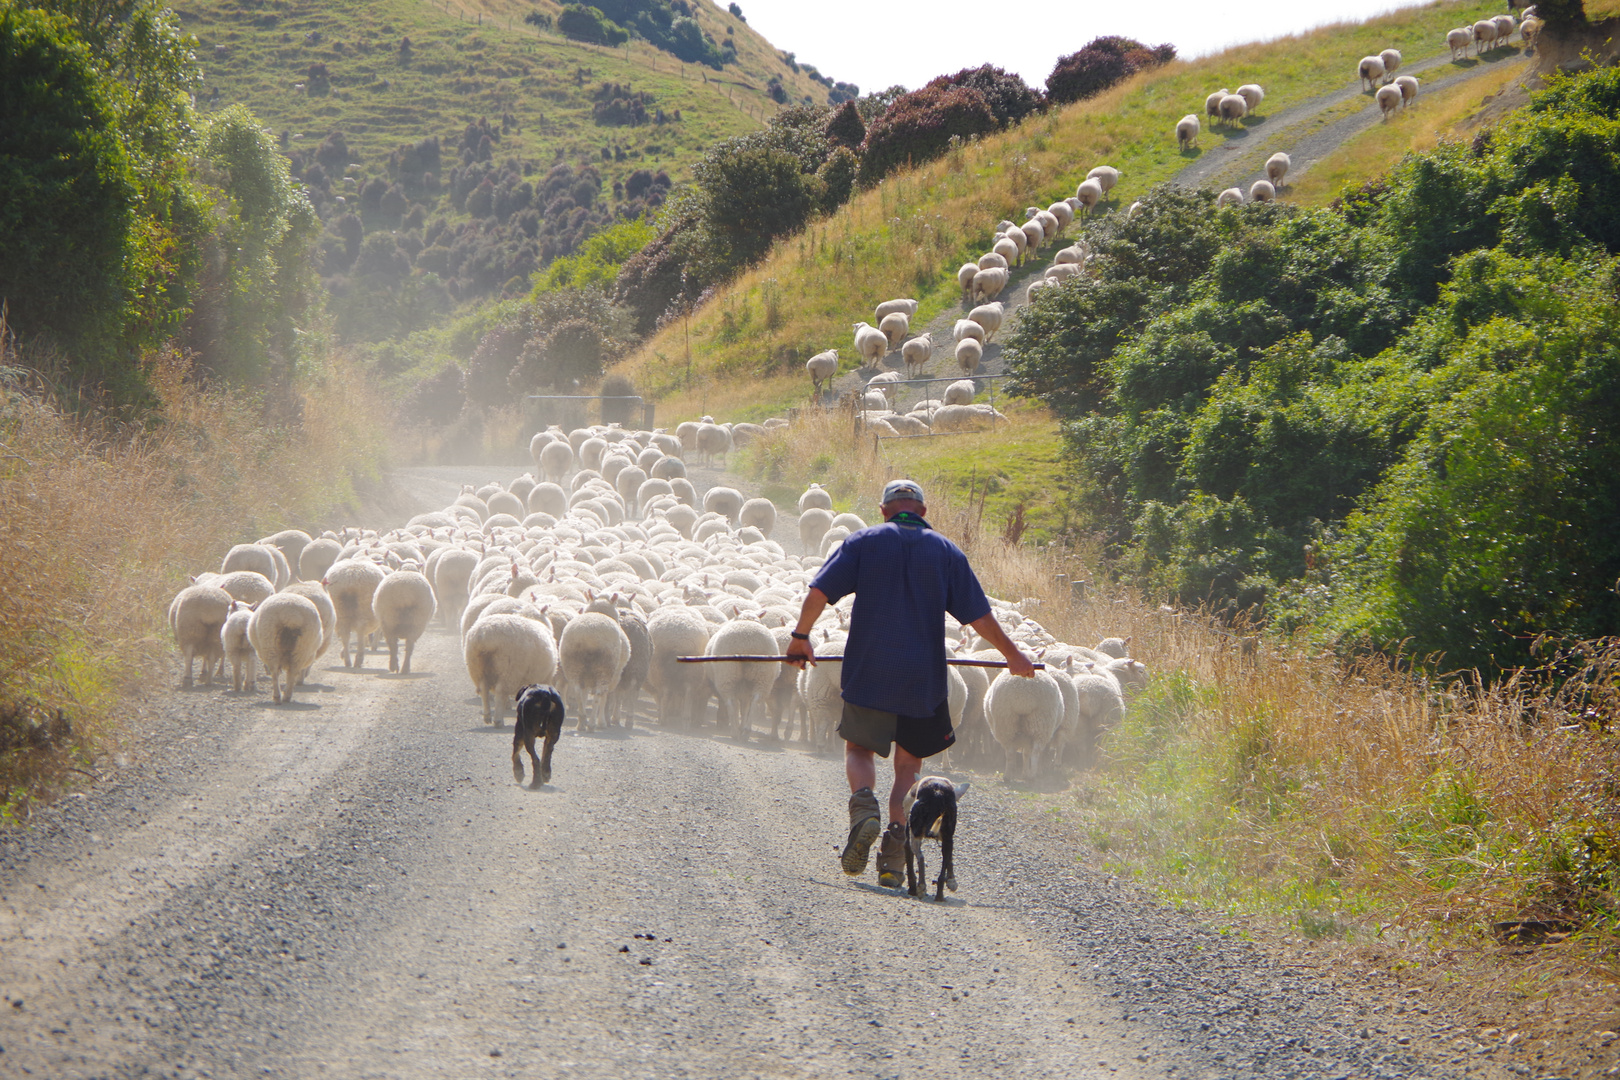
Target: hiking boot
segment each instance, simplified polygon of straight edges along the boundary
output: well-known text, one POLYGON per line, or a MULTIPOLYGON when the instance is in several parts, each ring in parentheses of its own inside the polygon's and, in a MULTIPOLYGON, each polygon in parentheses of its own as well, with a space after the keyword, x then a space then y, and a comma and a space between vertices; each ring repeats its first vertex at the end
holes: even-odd
POLYGON ((846 845, 840 857, 841 866, 846 874, 853 876, 863 873, 867 866, 870 850, 881 832, 881 817, 877 799, 870 788, 864 787, 851 794, 849 801, 850 826, 846 845))
POLYGON ((892 822, 883 834, 876 862, 877 866, 879 886, 887 888, 901 888, 905 880, 905 836, 903 824, 897 822, 892 822))

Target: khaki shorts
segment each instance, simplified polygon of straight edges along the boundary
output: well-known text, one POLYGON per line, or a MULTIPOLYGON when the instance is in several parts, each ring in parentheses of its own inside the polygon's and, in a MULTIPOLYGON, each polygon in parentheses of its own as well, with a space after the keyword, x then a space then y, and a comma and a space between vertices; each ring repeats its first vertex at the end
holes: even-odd
POLYGON ((896 744, 918 759, 930 757, 943 751, 955 742, 947 701, 942 701, 932 716, 912 717, 844 702, 842 715, 837 729, 839 736, 846 741, 863 747, 885 758, 890 755, 891 744, 896 744))

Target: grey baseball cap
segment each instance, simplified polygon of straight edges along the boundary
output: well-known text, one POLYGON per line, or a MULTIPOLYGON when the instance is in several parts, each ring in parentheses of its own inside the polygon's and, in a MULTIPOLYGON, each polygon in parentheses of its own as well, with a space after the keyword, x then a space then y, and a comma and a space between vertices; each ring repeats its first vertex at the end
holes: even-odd
POLYGON ((910 499, 927 504, 921 486, 911 479, 896 479, 888 482, 884 487, 881 499, 881 504, 886 504, 901 499, 910 499))

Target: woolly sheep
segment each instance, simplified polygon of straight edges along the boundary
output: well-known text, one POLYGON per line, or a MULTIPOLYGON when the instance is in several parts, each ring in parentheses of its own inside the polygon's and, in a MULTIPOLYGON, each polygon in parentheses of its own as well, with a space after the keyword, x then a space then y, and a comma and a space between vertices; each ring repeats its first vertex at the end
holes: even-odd
POLYGON ((918 377, 931 359, 933 346, 931 334, 924 334, 907 340, 902 347, 902 359, 911 378, 918 377))
POLYGON ((291 593, 279 593, 262 602, 255 610, 248 627, 248 636, 259 661, 271 678, 273 703, 291 703, 297 677, 313 665, 321 644, 321 622, 319 610, 308 598, 291 593), (285 690, 281 685, 284 674, 286 678, 285 690))
POLYGON ((1401 53, 1393 48, 1383 50, 1378 57, 1384 66, 1386 78, 1393 78, 1394 74, 1400 66, 1403 58, 1401 53))
POLYGON ((241 570, 219 576, 208 583, 225 591, 234 599, 249 605, 257 604, 277 591, 273 583, 262 574, 255 571, 241 570))
POLYGON ((1385 121, 1403 104, 1403 94, 1399 87, 1391 85, 1386 85, 1379 88, 1376 94, 1376 100, 1385 121))
POLYGON ((1196 148, 1201 131, 1201 125, 1197 114, 1187 114, 1177 122, 1175 131, 1179 149, 1184 151, 1196 148))
POLYGON ((571 693, 581 698, 577 730, 586 731, 593 717, 600 722, 606 720, 606 697, 617 685, 630 658, 630 641, 615 618, 600 610, 587 610, 569 621, 558 644, 559 665, 571 693))
POLYGON ((1279 152, 1274 154, 1267 160, 1265 168, 1267 178, 1275 187, 1280 188, 1291 166, 1291 158, 1286 152, 1279 152))
POLYGON ((904 314, 908 319, 915 316, 919 306, 919 301, 907 298, 890 300, 879 304, 875 310, 875 318, 880 322, 886 316, 892 313, 904 314))
POLYGON ((1222 98, 1220 105, 1220 118, 1223 123, 1230 124, 1243 119, 1249 111, 1249 105, 1244 98, 1236 94, 1231 94, 1222 98))
POLYGON ((1038 291, 1056 285, 1058 283, 1043 276, 1031 281, 1026 289, 1026 303, 1033 302, 1038 291))
POLYGON ((1418 79, 1408 74, 1395 79, 1394 84, 1401 91, 1403 107, 1412 104, 1418 95, 1420 85, 1418 79))
POLYGON ((1274 200, 1276 196, 1275 188, 1270 181, 1262 179, 1254 182, 1251 186, 1249 196, 1252 202, 1269 202, 1274 200))
POLYGON ((223 651, 221 632, 234 602, 229 594, 214 585, 190 585, 178 593, 169 609, 169 621, 178 647, 186 659, 186 671, 183 684, 187 689, 193 686, 193 666, 195 658, 201 657, 203 664, 202 674, 204 686, 211 686, 215 667, 221 662, 223 651))
POLYGON ((379 629, 372 604, 375 591, 385 578, 384 570, 369 562, 351 559, 334 564, 323 580, 337 613, 336 637, 340 644, 345 667, 363 667, 367 637, 379 629), (351 665, 349 650, 350 634, 355 636, 355 654, 351 665))
POLYGON ((298 570, 302 551, 312 540, 310 535, 300 530, 291 529, 282 531, 260 540, 259 544, 277 549, 283 556, 290 569, 293 581, 300 577, 298 570))
POLYGON ((248 636, 248 629, 254 610, 242 601, 233 601, 228 609, 227 618, 221 629, 221 641, 224 659, 231 667, 233 692, 239 693, 254 689, 256 684, 255 662, 256 656, 248 636))
POLYGON ((1144 208, 1144 203, 1139 200, 1132 203, 1127 210, 1126 217, 1128 221, 1134 221, 1144 208))
POLYGON ((1255 112, 1265 95, 1262 87, 1257 84, 1244 84, 1236 89, 1235 93, 1244 99, 1250 113, 1255 112))
POLYGON ((945 405, 966 405, 971 403, 977 392, 976 384, 970 379, 961 379, 947 385, 943 396, 945 405))
POLYGON ((993 300, 1005 287, 1009 278, 1008 271, 1002 267, 979 271, 974 279, 971 296, 972 300, 993 300))
POLYGON ((1519 30, 1522 40, 1527 48, 1533 48, 1536 40, 1544 25, 1543 21, 1538 18, 1531 17, 1527 15, 1520 24, 1519 30))
POLYGON ((980 256, 978 263, 980 269, 1003 268, 1010 268, 1011 263, 1008 258, 1000 253, 993 251, 980 256))
POLYGON ((682 459, 666 456, 654 463, 649 475, 655 478, 668 481, 672 481, 677 478, 686 476, 686 465, 682 459))
POLYGON ((525 685, 551 683, 557 675, 557 655, 550 629, 544 624, 518 614, 494 613, 480 618, 469 627, 463 640, 463 656, 467 671, 482 702, 484 723, 502 727, 508 704, 525 685))
POLYGON ((940 433, 974 431, 987 427, 986 416, 970 406, 945 405, 935 412, 932 425, 934 431, 940 433))
MULTIPOLYGON (((1062 228, 1062 224, 1058 218, 1049 211, 1034 207, 1029 207, 1026 212, 1030 219, 1036 221, 1041 225, 1046 239, 1052 239, 1056 237, 1062 228)), ((1109 185, 1104 183, 1105 190, 1109 185)))
POLYGON ((630 644, 629 657, 616 685, 609 695, 607 705, 607 722, 609 726, 618 725, 626 730, 633 729, 639 695, 648 675, 651 662, 651 647, 649 634, 645 621, 633 611, 621 611, 618 617, 619 626, 630 644))
POLYGON ((1081 264, 1071 262, 1055 263, 1043 272, 1043 278, 1055 282, 1062 282, 1083 275, 1084 270, 1081 264))
POLYGON ((985 343, 988 344, 992 340, 1002 324, 1005 313, 1004 305, 1000 301, 976 306, 969 312, 968 319, 981 325, 985 331, 985 343))
POLYGON ((971 319, 960 319, 955 321, 952 332, 954 341, 960 341, 966 338, 974 338, 983 341, 985 337, 984 327, 978 322, 971 319))
POLYGON ((278 570, 276 560, 268 546, 257 544, 238 544, 231 548, 223 560, 219 571, 223 576, 238 571, 252 571, 260 574, 278 588, 286 582, 278 581, 278 570))
POLYGON ((1232 206, 1241 206, 1245 201, 1244 194, 1240 188, 1233 187, 1223 190, 1218 196, 1216 202, 1217 207, 1232 206))
POLYGON ((806 370, 812 380, 814 392, 819 396, 823 384, 836 376, 838 369, 838 351, 834 349, 815 354, 806 363, 806 370))
POLYGON ((835 546, 849 536, 852 531, 846 527, 838 526, 833 526, 824 534, 819 546, 818 554, 824 558, 829 557, 835 546))
POLYGON ((1093 663, 1088 662, 1072 676, 1071 684, 1076 691, 1079 703, 1079 742, 1082 752, 1082 766, 1095 764, 1098 739, 1124 717, 1125 706, 1121 686, 1113 676, 1093 663))
POLYGON ((893 312, 883 317, 879 325, 879 329, 886 338, 888 351, 893 351, 899 347, 901 342, 909 332, 909 317, 903 313, 893 312))
POLYGON ((1448 31, 1446 41, 1451 53, 1451 59, 1455 61, 1466 57, 1468 48, 1474 40, 1473 32, 1471 27, 1459 27, 1448 31))
POLYGON ((806 553, 819 551, 822 538, 831 527, 832 514, 829 509, 818 507, 810 507, 800 511, 798 524, 801 546, 806 553))
POLYGON ((574 463, 574 452, 567 442, 554 441, 541 448, 538 465, 545 479, 559 484, 572 468, 574 463))
POLYGON ((990 730, 996 741, 1008 754, 1008 776, 1019 774, 1025 779, 1034 780, 1038 760, 1056 734, 1064 713, 1063 699, 1053 673, 1040 669, 1030 678, 1020 678, 1001 673, 992 682, 986 695, 985 711, 990 730), (1014 769, 1015 759, 1019 767, 1014 769))
POLYGON ((1026 250, 1031 253, 1038 251, 1047 238, 1045 228, 1039 221, 1031 220, 1018 227, 1024 234, 1026 238, 1026 250))
POLYGON ((1219 119, 1220 114, 1220 102, 1232 92, 1225 87, 1205 97, 1206 116, 1219 119))
POLYGON ((1088 212, 1098 204, 1103 198, 1105 193, 1100 182, 1093 178, 1088 178, 1079 185, 1076 192, 1076 196, 1080 201, 1084 209, 1088 212))
POLYGON ((1087 174, 1087 179, 1096 179, 1101 185, 1105 194, 1110 191, 1116 186, 1120 178, 1119 170, 1113 167, 1104 165, 1095 167, 1087 174))
MULTIPOLYGON (((583 470, 600 471, 601 465, 606 452, 607 444, 605 440, 597 437, 592 437, 583 441, 577 451, 576 455, 583 470)), ((492 514, 499 512, 491 502, 490 509, 492 514)))
POLYGON ((757 528, 766 538, 770 537, 775 525, 777 514, 775 506, 768 498, 754 498, 746 501, 741 508, 738 520, 741 525, 757 528))
POLYGON ((1378 83, 1384 76, 1385 72, 1383 62, 1379 56, 1365 56, 1358 62, 1358 72, 1361 82, 1367 90, 1372 91, 1376 90, 1378 83))
POLYGON ((1510 40, 1512 34, 1516 28, 1516 22, 1512 15, 1502 14, 1491 18, 1496 30, 1496 40, 1504 44, 1510 40))
POLYGON ((1088 250, 1085 245, 1077 243, 1059 250, 1054 256, 1054 264, 1069 264, 1084 265, 1088 257, 1088 250))
POLYGON ((418 572, 403 569, 387 576, 375 589, 372 602, 379 629, 389 648, 389 671, 408 675, 415 643, 428 626, 437 609, 433 588, 427 578, 418 572), (403 657, 398 653, 401 640, 404 644, 403 657))
POLYGON ((306 581, 319 581, 340 555, 342 548, 336 541, 325 537, 314 540, 300 552, 298 573, 300 578, 306 581))
POLYGON ((1005 240, 1015 246, 1018 250, 1019 256, 1018 261, 1021 262, 1029 246, 1027 237, 1021 229, 1009 222, 1005 229, 998 231, 996 235, 997 241, 1005 240))
POLYGON ((1488 46, 1494 44, 1497 36, 1497 29, 1494 21, 1486 19, 1475 22, 1472 27, 1476 48, 1476 55, 1482 54, 1488 46))
POLYGON ((1074 208, 1066 201, 1058 201, 1049 205, 1047 211, 1058 221, 1060 230, 1065 229, 1071 225, 1075 217, 1074 208))
POLYGON ((743 495, 736 489, 720 486, 711 488, 703 497, 703 511, 711 513, 716 513, 725 517, 733 526, 737 525, 745 501, 743 495))
MULTIPOLYGON (((526 513, 525 502, 509 492, 501 491, 491 495, 487 502, 492 516, 499 514, 506 514, 521 519, 526 513)), ((587 465, 587 467, 600 468, 600 460, 596 466, 587 465)), ((601 446, 605 449, 607 443, 603 442, 601 446)), ((588 441, 586 446, 591 445, 588 441)))
POLYGON ((974 279, 981 270, 977 263, 963 263, 957 273, 957 280, 965 299, 969 298, 973 287, 974 279))
MULTIPOLYGON (((877 366, 888 352, 888 339, 883 331, 864 322, 860 322, 853 325, 855 350, 860 358, 862 369, 877 366)), ((975 266, 975 274, 979 272, 975 266)))
POLYGON ((1004 264, 1011 265, 1021 265, 1023 253, 1025 245, 1021 245, 1009 239, 1004 235, 993 244, 991 253, 1002 259, 1004 264))
MULTIPOLYGON (((779 674, 775 665, 738 662, 717 662, 703 665, 720 703, 723 715, 743 739, 753 735, 753 720, 757 706, 765 700, 779 674)), ((774 655, 777 649, 775 638, 763 624, 749 620, 735 620, 727 623, 716 631, 704 650, 706 655, 774 655)))
POLYGON ((984 349, 983 344, 976 338, 966 337, 956 343, 954 354, 959 370, 970 375, 976 372, 982 360, 984 349))
MULTIPOLYGON (((335 607, 324 587, 318 582, 300 582, 290 585, 284 592, 302 596, 312 602, 316 607, 321 620, 322 638, 321 643, 316 653, 316 660, 327 653, 330 647, 335 633, 336 617, 335 607)), ((297 685, 304 685, 310 668, 306 668, 298 674, 296 681, 297 685)))
POLYGON ((816 506, 831 511, 833 503, 830 494, 817 483, 812 482, 799 498, 797 502, 797 509, 801 514, 806 510, 816 506))

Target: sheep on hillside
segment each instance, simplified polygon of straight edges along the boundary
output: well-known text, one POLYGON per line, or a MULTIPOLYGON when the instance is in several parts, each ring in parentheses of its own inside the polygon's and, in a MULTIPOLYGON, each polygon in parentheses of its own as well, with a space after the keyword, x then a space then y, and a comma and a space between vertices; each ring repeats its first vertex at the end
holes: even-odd
POLYGON ((980 324, 985 329, 985 343, 992 341, 1003 322, 1005 311, 1004 305, 999 302, 980 305, 969 311, 968 320, 980 324))
POLYGON ((1472 28, 1468 27, 1459 27, 1448 31, 1446 40, 1453 62, 1466 57, 1468 48, 1474 40, 1472 28))
POLYGON ((1362 85, 1370 92, 1375 92, 1380 81, 1385 76, 1385 69, 1382 59, 1378 56, 1365 56, 1358 63, 1358 74, 1362 85))
POLYGON ((1240 121, 1248 114, 1249 108, 1247 101, 1241 96, 1233 93, 1222 98, 1220 105, 1219 120, 1228 125, 1240 121))
POLYGON ((1236 89, 1235 93, 1244 99, 1249 113, 1254 114, 1265 95, 1263 88, 1258 84, 1244 84, 1236 89))
POLYGON ((1087 178, 1077 187, 1076 196, 1087 213, 1093 208, 1104 198, 1105 192, 1100 182, 1094 178, 1087 178))
MULTIPOLYGON (((877 366, 888 352, 888 338, 881 330, 865 322, 859 322, 853 325, 855 348, 863 369, 877 366)), ((975 266, 975 273, 979 272, 975 266)))
POLYGON ((1380 86, 1376 94, 1376 100, 1385 122, 1403 105, 1403 94, 1399 87, 1392 85, 1380 86))
POLYGON ((892 313, 904 314, 908 319, 915 316, 920 303, 915 299, 903 298, 886 301, 877 306, 874 317, 880 322, 886 316, 892 313))
POLYGON ((1179 120, 1176 126, 1176 135, 1178 143, 1178 149, 1185 151, 1196 148, 1201 130, 1199 118, 1194 114, 1188 114, 1179 120))
POLYGON ((1220 102, 1232 92, 1225 87, 1205 97, 1206 116, 1217 119, 1220 117, 1220 102))
POLYGON ((1272 155, 1266 162, 1265 169, 1267 178, 1275 188, 1280 188, 1291 166, 1291 158, 1286 152, 1279 152, 1272 155))
POLYGON ((909 317, 903 313, 897 312, 892 312, 882 317, 878 328, 885 336, 887 343, 887 349, 891 352, 899 348, 901 342, 909 332, 909 317))
POLYGON ((1270 181, 1262 179, 1254 182, 1251 186, 1249 196, 1252 202, 1270 202, 1274 200, 1276 195, 1275 188, 1270 181))
POLYGON ((1409 75, 1397 77, 1393 84, 1401 90, 1403 108, 1415 102, 1419 92, 1419 80, 1409 75))
POLYGON ((1384 50, 1380 53, 1379 58, 1383 65, 1386 79, 1393 79, 1395 73, 1402 63, 1403 58, 1401 52, 1395 49, 1390 48, 1384 50))
POLYGON ((964 302, 970 302, 974 279, 981 269, 976 263, 963 263, 956 274, 959 286, 963 294, 964 302))
POLYGON ((831 510, 833 505, 830 494, 817 483, 812 482, 799 498, 796 505, 798 510, 801 514, 809 508, 816 507, 831 510))
POLYGON ((1005 287, 1010 276, 1005 268, 993 268, 979 271, 974 278, 971 294, 972 301, 985 300, 993 300, 1005 287))
POLYGON ((1217 197, 1216 207, 1235 206, 1241 206, 1245 201, 1244 193, 1240 188, 1232 187, 1222 191, 1217 197))
POLYGON ((1490 47, 1494 46, 1498 33, 1496 25, 1493 20, 1486 19, 1475 22, 1472 28, 1474 38, 1476 55, 1480 55, 1490 47))
POLYGON ((959 370, 965 374, 974 374, 982 361, 984 349, 982 342, 976 338, 964 337, 955 345, 954 354, 959 370))
POLYGON ((902 360, 911 379, 919 377, 932 357, 932 341, 931 334, 924 334, 906 341, 902 347, 902 360))

